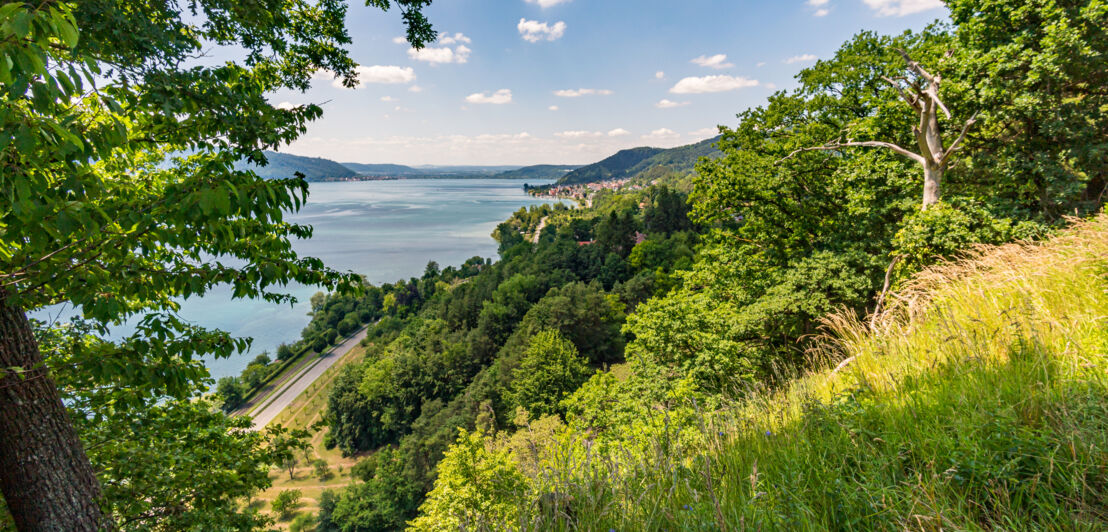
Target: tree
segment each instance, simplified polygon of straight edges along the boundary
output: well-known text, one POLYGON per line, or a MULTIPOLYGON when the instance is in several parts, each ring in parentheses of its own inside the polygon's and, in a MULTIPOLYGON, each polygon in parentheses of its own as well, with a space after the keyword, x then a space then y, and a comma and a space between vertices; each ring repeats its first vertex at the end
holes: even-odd
POLYGON ((579 355, 575 346, 556 331, 544 330, 532 337, 519 367, 515 370, 507 399, 510 405, 522 408, 536 418, 562 412, 559 404, 563 399, 579 387, 588 377, 588 369, 587 361, 579 355))
POLYGON ((275 513, 279 515, 282 520, 286 520, 292 517, 299 507, 301 502, 302 494, 301 490, 297 489, 289 489, 280 491, 275 497, 272 502, 272 508, 275 513))
MULTIPOLYGON (((234 166, 241 159, 264 165, 263 149, 277 147, 296 138, 322 111, 316 104, 278 110, 266 98, 279 89, 305 90, 317 69, 333 72, 349 87, 356 83, 356 66, 346 53, 345 6, 339 3, 263 2, 244 4, 199 0, 190 8, 203 16, 186 16, 176 3, 93 0, 68 3, 7 3, 0 7, 0 139, 0 188, 6 191, 0 202, 0 366, 0 487, 9 510, 20 529, 94 530, 108 523, 97 503, 102 490, 59 394, 54 367, 47 365, 32 334, 27 311, 66 301, 100 325, 138 317, 138 332, 95 361, 75 360, 98 385, 140 390, 149 396, 185 397, 207 376, 202 364, 189 364, 206 353, 225 357, 247 345, 223 333, 195 328, 175 318, 176 298, 203 294, 217 284, 230 284, 236 296, 289 302, 290 297, 270 290, 294 282, 345 289, 356 280, 294 254, 288 238, 307 236, 308 228, 284 222, 285 213, 303 204, 308 187, 302 178, 268 180, 234 166), (192 58, 214 47, 233 46, 243 60, 196 65, 192 58), (184 361, 183 371, 159 372, 157 367, 184 361), (233 258, 234 265, 204 257, 233 258)), ((435 36, 421 12, 430 0, 397 0, 408 28, 408 40, 418 47, 435 36)), ((388 8, 388 0, 369 0, 374 7, 388 8)))
MULTIPOLYGON (((423 489, 411 481, 408 474, 411 464, 404 461, 394 448, 387 446, 363 461, 373 461, 372 474, 361 482, 357 482, 344 491, 334 505, 329 517, 334 530, 395 530, 404 529, 407 520, 417 508, 423 489)), ((323 522, 323 505, 321 500, 321 527, 323 522)))
POLYGON ((955 184, 961 194, 986 189, 993 209, 1009 216, 1059 222, 1061 217, 1095 212, 1101 208, 1108 179, 1108 104, 1108 71, 1103 64, 1108 48, 1108 10, 1097 0, 947 0, 954 32, 952 75, 970 86, 952 105, 980 110, 981 125, 967 138, 964 169, 955 184))
POLYGON ((311 449, 310 437, 311 433, 304 429, 289 429, 279 425, 267 427, 266 433, 269 444, 269 451, 275 462, 283 468, 287 470, 290 476, 290 481, 294 479, 295 468, 299 461, 299 455, 311 449))
POLYGON ((321 291, 316 291, 310 298, 310 308, 313 313, 323 310, 327 301, 327 295, 321 291))
POLYGON ((906 64, 907 74, 893 78, 882 76, 883 80, 896 89, 901 98, 915 111, 918 117, 918 124, 912 129, 917 145, 917 152, 904 148, 893 142, 881 141, 871 141, 835 140, 823 145, 797 149, 790 156, 803 151, 820 150, 840 150, 846 147, 878 147, 888 149, 921 165, 924 178, 922 209, 926 209, 939 201, 943 175, 952 162, 952 157, 961 147, 971 126, 976 122, 976 115, 968 119, 948 147, 944 147, 943 133, 939 121, 940 112, 950 119, 951 113, 940 97, 939 92, 942 81, 941 75, 931 73, 909 55, 907 51, 898 49, 906 64))
POLYGON ((232 411, 242 404, 244 399, 245 391, 242 383, 239 378, 232 376, 220 378, 217 384, 216 392, 222 399, 222 408, 226 411, 232 411))
POLYGON ((276 353, 277 359, 281 361, 286 361, 292 358, 295 354, 294 350, 286 343, 283 343, 278 346, 276 353))
POLYGON ((341 529, 333 522, 333 515, 337 501, 337 497, 334 491, 329 489, 324 489, 321 494, 319 501, 319 511, 317 517, 317 523, 316 532, 340 532, 341 529))
POLYGON ((526 496, 529 486, 526 478, 518 469, 508 450, 489 451, 480 433, 469 433, 461 428, 456 443, 448 449, 438 467, 438 478, 426 501, 420 507, 420 516, 409 524, 412 529, 418 531, 446 531, 477 529, 499 529, 515 525, 519 510, 516 500, 526 496))

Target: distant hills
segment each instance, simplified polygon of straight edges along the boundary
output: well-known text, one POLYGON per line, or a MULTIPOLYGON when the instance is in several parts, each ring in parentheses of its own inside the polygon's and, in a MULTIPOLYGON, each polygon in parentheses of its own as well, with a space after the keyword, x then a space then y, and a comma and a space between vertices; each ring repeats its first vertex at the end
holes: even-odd
POLYGON ((256 166, 241 160, 236 166, 238 170, 252 169, 261 177, 268 179, 291 178, 298 171, 304 174, 309 181, 316 181, 332 179, 345 179, 354 178, 359 175, 353 170, 332 160, 313 157, 309 157, 266 151, 265 155, 269 161, 267 166, 256 166))
POLYGON ((568 173, 579 168, 581 165, 554 165, 544 164, 542 165, 535 165, 502 172, 494 175, 495 178, 512 179, 526 179, 555 180, 563 178, 568 173))
POLYGON ((717 157, 722 154, 714 145, 719 140, 719 136, 693 144, 667 149, 647 147, 641 147, 622 150, 599 162, 584 166, 566 174, 556 182, 557 186, 616 180, 635 177, 655 168, 663 167, 673 172, 683 173, 691 171, 698 160, 702 157, 717 157))
POLYGON ((556 180, 558 185, 587 183, 622 179, 638 176, 655 169, 680 173, 689 173, 700 157, 716 157, 721 153, 714 147, 717 137, 694 144, 669 149, 641 147, 622 150, 604 160, 585 166, 573 165, 491 166, 422 166, 416 167, 394 164, 370 164, 347 162, 341 163, 328 159, 265 151, 269 164, 263 167, 251 165, 243 161, 236 165, 237 169, 252 169, 261 177, 271 179, 292 177, 297 171, 303 173, 309 181, 321 181, 367 179, 454 178, 478 177, 502 179, 556 180))

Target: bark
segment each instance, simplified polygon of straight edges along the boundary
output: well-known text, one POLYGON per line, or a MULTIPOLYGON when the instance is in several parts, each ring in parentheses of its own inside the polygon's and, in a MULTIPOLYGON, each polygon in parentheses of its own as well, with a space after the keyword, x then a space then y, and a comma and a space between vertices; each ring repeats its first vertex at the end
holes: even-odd
POLYGON ((90 463, 62 402, 56 385, 44 366, 44 361, 23 309, 13 304, 5 291, 0 288, 0 491, 19 531, 96 531, 105 523, 97 502, 100 495, 99 485, 90 463))
POLYGON ((930 206, 938 202, 941 197, 941 184, 944 171, 943 166, 929 162, 924 165, 924 183, 922 209, 925 210, 930 206))

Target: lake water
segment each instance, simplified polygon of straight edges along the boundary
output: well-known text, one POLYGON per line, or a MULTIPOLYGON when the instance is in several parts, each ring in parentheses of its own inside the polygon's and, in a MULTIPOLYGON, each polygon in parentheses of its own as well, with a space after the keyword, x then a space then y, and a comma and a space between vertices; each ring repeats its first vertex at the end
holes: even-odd
MULTIPOLYGON (((302 256, 317 256, 332 268, 364 274, 374 285, 421 276, 428 261, 434 260, 442 266, 457 265, 474 256, 496 258, 497 243, 490 236, 494 228, 522 206, 548 202, 525 195, 522 181, 481 179, 428 179, 379 181, 311 183, 309 201, 299 212, 289 217, 290 221, 314 226, 312 239, 293 241, 293 247, 302 256)), ((223 329, 233 335, 254 338, 250 352, 207 362, 213 378, 239 374, 253 356, 264 351, 274 352, 279 343, 295 341, 309 321, 308 298, 320 288, 295 286, 285 290, 300 299, 296 305, 275 305, 259 300, 232 300, 230 289, 218 288, 201 297, 183 301, 180 315, 202 327, 223 329)))

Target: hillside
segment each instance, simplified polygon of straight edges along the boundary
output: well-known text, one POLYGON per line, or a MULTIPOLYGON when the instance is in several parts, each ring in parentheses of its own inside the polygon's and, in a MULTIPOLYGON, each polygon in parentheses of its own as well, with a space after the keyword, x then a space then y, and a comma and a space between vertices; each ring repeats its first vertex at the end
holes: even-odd
POLYGON ((554 165, 544 164, 542 165, 534 165, 495 174, 491 177, 499 179, 521 179, 544 180, 556 180, 565 177, 567 173, 580 168, 580 165, 554 165))
POLYGON ((670 171, 679 173, 691 171, 698 160, 702 157, 716 158, 722 153, 714 146, 720 137, 715 137, 694 144, 667 149, 644 147, 621 150, 614 155, 599 162, 576 169, 558 180, 557 185, 569 185, 632 178, 658 167, 664 167, 670 171))
POLYGON ((558 185, 577 184, 621 179, 630 176, 628 170, 642 162, 666 150, 665 149, 648 147, 639 147, 622 150, 611 156, 596 163, 584 166, 569 173, 557 181, 558 185))
POLYGON ((403 165, 391 164, 367 164, 361 163, 343 162, 342 165, 352 170, 361 176, 396 176, 421 175, 425 171, 403 165))
MULTIPOLYGON (((847 313, 826 319, 829 335, 814 355, 824 363, 780 390, 755 392, 719 402, 674 389, 667 405, 633 404, 647 382, 631 376, 605 380, 600 403, 568 419, 568 425, 531 422, 528 435, 501 441, 464 433, 447 457, 444 469, 463 459, 473 471, 494 468, 499 478, 515 479, 515 488, 482 500, 482 508, 496 508, 511 521, 498 522, 494 512, 470 514, 488 528, 604 530, 727 530, 752 522, 767 530, 830 530, 849 522, 856 530, 975 529, 1104 530, 1108 525, 1102 479, 1108 464, 1108 354, 1108 330, 1103 325, 1108 306, 1108 216, 1099 216, 1041 245, 1012 244, 986 249, 971 260, 931 268, 914 277, 890 300, 892 307, 872 326, 847 313), (589 421, 615 424, 619 431, 584 430, 589 421), (572 507, 572 527, 563 510, 572 507)), ((443 500, 455 512, 460 505, 436 493, 451 486, 440 481, 422 510, 435 511, 443 500)), ((415 523, 426 525, 428 513, 415 523)))
POLYGON ((690 172, 701 157, 715 158, 723 155, 715 145, 721 138, 717 136, 697 143, 665 150, 649 158, 642 161, 628 170, 628 175, 633 176, 646 172, 655 167, 665 167, 674 172, 690 172))
POLYGON ((307 157, 269 151, 264 151, 269 163, 265 166, 254 166, 242 161, 236 163, 236 169, 244 169, 251 168, 261 177, 268 179, 290 178, 297 172, 303 173, 308 181, 351 178, 358 176, 355 171, 343 165, 328 159, 313 157, 307 157))

